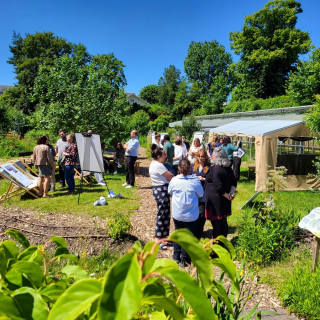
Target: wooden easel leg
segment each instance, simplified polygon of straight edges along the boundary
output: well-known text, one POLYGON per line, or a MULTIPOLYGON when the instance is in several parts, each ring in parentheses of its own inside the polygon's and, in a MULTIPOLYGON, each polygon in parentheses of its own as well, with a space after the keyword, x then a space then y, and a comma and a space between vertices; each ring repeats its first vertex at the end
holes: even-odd
POLYGON ((313 255, 312 268, 312 272, 314 272, 317 266, 319 257, 320 243, 320 238, 316 237, 313 245, 313 255))

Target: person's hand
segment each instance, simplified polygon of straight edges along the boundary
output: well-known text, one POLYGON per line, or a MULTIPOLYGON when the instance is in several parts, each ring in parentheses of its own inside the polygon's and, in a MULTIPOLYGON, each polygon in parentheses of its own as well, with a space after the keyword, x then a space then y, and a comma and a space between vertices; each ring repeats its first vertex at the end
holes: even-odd
POLYGON ((237 146, 239 146, 241 142, 240 140, 238 141, 237 142, 237 146))
POLYGON ((234 194, 230 193, 229 196, 229 200, 232 201, 234 200, 235 196, 234 194))

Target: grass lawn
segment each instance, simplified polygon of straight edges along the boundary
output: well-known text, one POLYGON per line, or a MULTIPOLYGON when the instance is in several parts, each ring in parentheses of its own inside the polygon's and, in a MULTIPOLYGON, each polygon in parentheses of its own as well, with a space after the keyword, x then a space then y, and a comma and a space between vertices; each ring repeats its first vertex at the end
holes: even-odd
MULTIPOLYGON (((94 176, 91 180, 90 184, 83 184, 83 192, 81 193, 79 206, 78 203, 78 194, 80 182, 80 179, 75 179, 76 185, 76 193, 73 195, 66 195, 67 188, 57 189, 57 191, 49 194, 53 195, 51 199, 47 198, 36 199, 27 194, 27 193, 21 196, 14 197, 6 201, 3 205, 16 207, 44 212, 79 214, 87 216, 106 218, 109 213, 116 212, 129 213, 138 208, 140 204, 139 200, 139 196, 134 190, 137 188, 127 189, 121 185, 125 182, 125 174, 123 168, 118 171, 118 175, 104 175, 109 188, 113 190, 115 194, 120 193, 124 196, 124 198, 107 199, 108 192, 106 187, 98 186, 94 176), (105 206, 94 206, 93 203, 101 197, 99 196, 104 196, 109 204, 105 206)), ((0 195, 6 192, 9 184, 6 180, 0 180, 0 195)), ((56 187, 60 184, 57 181, 56 187)))

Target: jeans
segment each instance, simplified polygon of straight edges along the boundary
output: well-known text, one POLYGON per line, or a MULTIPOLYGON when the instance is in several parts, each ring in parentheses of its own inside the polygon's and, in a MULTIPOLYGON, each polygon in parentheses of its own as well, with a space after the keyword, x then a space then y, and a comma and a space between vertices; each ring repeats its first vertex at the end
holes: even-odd
POLYGON ((175 171, 172 169, 172 165, 168 163, 165 163, 165 167, 166 167, 168 171, 174 175, 175 175, 175 171))
POLYGON ((75 166, 75 165, 69 165, 65 166, 65 171, 64 169, 65 175, 65 179, 67 183, 68 187, 68 190, 71 192, 75 190, 74 170, 75 166))
MULTIPOLYGON (((180 245, 175 242, 173 244, 174 252, 173 256, 176 261, 181 261, 189 263, 191 262, 191 260, 187 253, 180 245)), ((193 233, 194 235, 196 230, 197 224, 197 219, 196 221, 188 222, 179 221, 173 218, 174 223, 175 227, 175 230, 179 229, 183 229, 183 228, 188 230, 193 233)))

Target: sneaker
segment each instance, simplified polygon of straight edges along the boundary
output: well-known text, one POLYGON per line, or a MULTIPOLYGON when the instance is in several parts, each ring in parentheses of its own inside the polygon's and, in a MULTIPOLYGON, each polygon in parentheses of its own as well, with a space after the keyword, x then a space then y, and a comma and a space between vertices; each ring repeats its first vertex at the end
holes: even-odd
POLYGON ((125 183, 123 184, 121 185, 123 186, 127 186, 129 184, 125 183))
POLYGON ((98 185, 102 186, 106 186, 106 183, 104 181, 100 181, 99 183, 98 181, 98 185))
POLYGON ((51 192, 55 192, 55 188, 51 188, 51 192))
POLYGON ((60 188, 64 188, 66 186, 62 184, 61 183, 58 187, 58 190, 60 188))
POLYGON ((114 174, 117 174, 117 171, 114 171, 114 174))
POLYGON ((120 164, 118 164, 118 168, 121 168, 123 166, 120 164))
POLYGON ((134 186, 129 185, 124 188, 132 188, 134 186))
POLYGON ((109 170, 106 170, 106 174, 109 174, 109 170))

